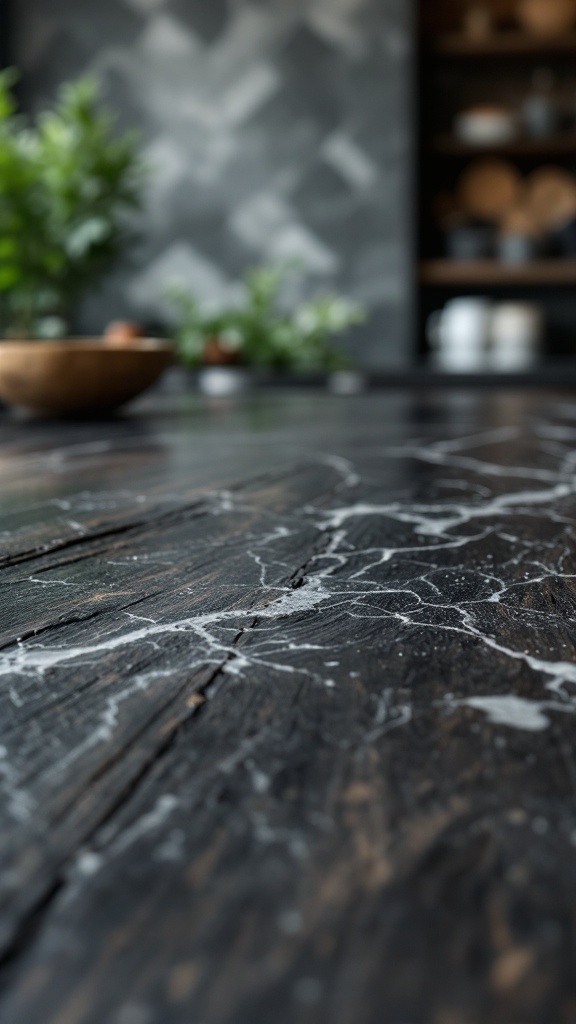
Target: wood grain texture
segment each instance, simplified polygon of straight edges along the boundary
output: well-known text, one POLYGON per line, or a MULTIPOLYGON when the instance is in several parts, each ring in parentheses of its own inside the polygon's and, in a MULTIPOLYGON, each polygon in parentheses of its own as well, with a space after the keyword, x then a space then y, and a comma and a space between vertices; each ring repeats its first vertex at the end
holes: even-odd
POLYGON ((562 286, 573 287, 576 283, 576 261, 559 259, 554 260, 534 261, 528 264, 515 266, 494 260, 464 261, 460 262, 449 259, 424 260, 420 268, 420 279, 422 284, 429 285, 454 287, 460 285, 492 287, 526 286, 543 287, 562 286))
POLYGON ((482 39, 469 38, 463 31, 441 34, 433 40, 433 50, 439 55, 468 59, 476 57, 493 58, 512 57, 525 57, 548 58, 560 55, 573 56, 576 51, 576 34, 568 33, 561 36, 548 38, 532 36, 523 31, 507 30, 487 36, 482 39))
POLYGON ((576 1017, 574 958, 576 875, 576 766, 574 762, 576 569, 574 560, 576 407, 565 395, 388 392, 340 401, 318 394, 273 395, 213 405, 186 398, 141 405, 130 419, 74 426, 5 423, 0 459, 3 566, 0 578, 0 916, 2 1024, 536 1024, 572 1024, 576 1017))

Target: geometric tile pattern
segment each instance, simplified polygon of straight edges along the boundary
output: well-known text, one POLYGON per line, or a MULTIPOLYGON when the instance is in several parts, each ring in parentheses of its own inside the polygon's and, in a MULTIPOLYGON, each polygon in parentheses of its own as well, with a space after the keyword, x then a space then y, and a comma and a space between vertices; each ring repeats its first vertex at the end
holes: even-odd
POLYGON ((412 296, 410 268, 411 174, 411 127, 410 92, 413 32, 410 0, 98 0, 13 0, 15 62, 23 71, 23 98, 29 109, 41 109, 62 80, 90 70, 102 80, 107 102, 115 108, 121 125, 138 126, 151 171, 140 245, 129 266, 119 268, 97 298, 86 304, 82 328, 95 331, 114 315, 160 320, 166 315, 165 292, 167 284, 179 280, 215 304, 234 293, 238 276, 254 262, 298 257, 307 268, 309 288, 336 287, 370 307, 370 319, 354 339, 355 355, 363 365, 380 368, 406 365, 410 361, 412 296))

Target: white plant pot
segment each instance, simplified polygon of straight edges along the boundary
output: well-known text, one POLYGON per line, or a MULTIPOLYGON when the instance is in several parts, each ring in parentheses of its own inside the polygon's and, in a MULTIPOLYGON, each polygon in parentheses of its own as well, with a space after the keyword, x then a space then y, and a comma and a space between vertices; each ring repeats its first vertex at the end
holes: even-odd
POLYGON ((344 396, 360 394, 366 390, 367 383, 364 375, 358 371, 346 370, 338 370, 329 374, 327 381, 328 390, 333 394, 344 396))
POLYGON ((253 382, 253 376, 250 371, 240 367, 226 366, 203 367, 198 374, 198 388, 202 394, 212 397, 223 397, 243 394, 250 390, 253 382))

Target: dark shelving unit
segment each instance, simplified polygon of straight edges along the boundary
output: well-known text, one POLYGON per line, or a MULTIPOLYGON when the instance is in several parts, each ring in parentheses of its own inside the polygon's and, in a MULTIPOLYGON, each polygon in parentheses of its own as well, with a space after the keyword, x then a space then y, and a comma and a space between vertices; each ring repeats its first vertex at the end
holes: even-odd
POLYGON ((446 259, 423 260, 420 265, 420 281, 422 285, 457 287, 464 285, 473 288, 481 287, 500 288, 535 286, 549 287, 558 286, 573 286, 576 290, 576 260, 541 260, 519 265, 507 265, 494 260, 482 260, 470 262, 463 262, 446 259))
POLYGON ((557 38, 543 39, 535 38, 517 30, 506 30, 478 39, 471 39, 461 31, 445 32, 437 35, 431 42, 431 49, 439 56, 457 58, 481 57, 485 58, 520 56, 546 58, 564 54, 572 55, 576 50, 576 33, 571 33, 557 38))
POLYGON ((515 0, 485 0, 485 6, 491 7, 496 28, 482 39, 466 36, 462 23, 465 7, 456 0, 420 0, 419 68, 419 244, 418 273, 420 358, 425 361, 428 350, 425 325, 430 314, 457 295, 487 295, 492 298, 538 300, 544 308, 548 324, 548 358, 576 358, 576 260, 547 258, 520 265, 507 265, 494 260, 463 262, 447 259, 446 240, 435 218, 435 199, 442 193, 455 191, 458 180, 467 166, 481 157, 497 157, 513 163, 524 176, 542 165, 554 164, 576 173, 576 111, 573 125, 544 138, 519 136, 501 145, 472 145, 459 139, 452 130, 455 114, 468 105, 500 102, 508 106, 518 102, 526 91, 534 71, 543 64, 555 72, 561 81, 573 81, 576 98, 576 32, 544 40, 526 34, 514 26, 515 0))
POLYGON ((433 147, 437 153, 445 156, 470 159, 483 155, 533 158, 539 160, 551 157, 576 157, 576 132, 563 132, 540 139, 521 136, 505 143, 489 145, 476 145, 464 142, 450 133, 438 134, 432 141, 433 147))
POLYGON ((0 0, 0 68, 5 67, 9 64, 10 60, 11 42, 11 26, 9 0, 0 0))

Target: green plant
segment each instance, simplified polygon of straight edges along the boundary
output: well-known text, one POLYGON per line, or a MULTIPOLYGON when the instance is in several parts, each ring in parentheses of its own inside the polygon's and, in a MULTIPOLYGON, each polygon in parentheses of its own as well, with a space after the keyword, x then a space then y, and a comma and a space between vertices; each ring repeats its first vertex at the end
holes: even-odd
POLYGON ((360 307, 337 296, 326 294, 301 305, 289 313, 282 309, 281 294, 290 266, 255 268, 248 273, 244 281, 245 303, 214 315, 204 313, 199 302, 182 288, 171 289, 171 298, 177 312, 178 325, 175 331, 175 339, 182 362, 192 367, 207 362, 240 362, 246 365, 278 370, 315 371, 336 369, 346 364, 346 359, 329 344, 331 337, 364 320, 364 313, 360 307))
POLYGON ((62 333, 77 302, 111 266, 130 237, 127 214, 138 207, 144 168, 137 154, 134 134, 114 135, 113 117, 99 106, 99 90, 94 80, 87 78, 62 86, 53 109, 40 115, 33 124, 18 114, 11 90, 16 77, 12 70, 0 73, 0 312, 2 333, 18 337, 62 333))

